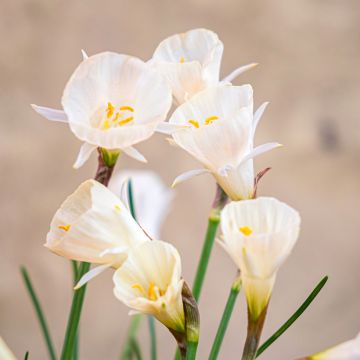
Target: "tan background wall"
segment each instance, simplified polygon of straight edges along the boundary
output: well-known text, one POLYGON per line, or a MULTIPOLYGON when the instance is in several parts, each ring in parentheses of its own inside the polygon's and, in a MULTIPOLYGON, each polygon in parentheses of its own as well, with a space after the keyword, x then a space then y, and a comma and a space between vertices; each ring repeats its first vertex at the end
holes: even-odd
MULTIPOLYGON (((65 125, 47 122, 30 109, 30 103, 59 107, 63 88, 69 76, 80 60, 80 49, 84 48, 89 54, 109 50, 133 54, 148 59, 158 42, 169 35, 197 27, 207 27, 217 32, 225 44, 223 75, 238 65, 256 61, 262 65, 238 79, 237 83, 251 82, 254 86, 256 105, 268 99, 271 103, 258 130, 257 143, 276 140, 287 146, 263 156, 257 163, 258 170, 268 165, 273 168, 261 184, 260 193, 279 197, 300 210, 303 218, 301 238, 292 256, 280 272, 264 333, 264 339, 292 313, 322 276, 327 274, 331 277, 321 296, 291 330, 263 355, 263 359, 293 359, 355 336, 360 329, 359 200, 360 171, 359 167, 360 135, 359 110, 360 1, 354 0, 253 1, 237 0, 188 0, 176 1, 118 0, 100 1, 2 0, 0 4, 0 134, 1 190, 0 332, 20 359, 26 350, 30 350, 30 359, 46 359, 46 353, 33 310, 19 276, 19 266, 24 263, 29 269, 46 311, 57 348, 61 346, 71 296, 69 263, 50 253, 42 246, 52 215, 63 200, 83 180, 94 175, 95 157, 78 172, 71 168, 80 144, 65 125)), ((116 359, 128 324, 127 309, 113 297, 110 272, 90 283, 86 300, 81 329, 81 359, 116 359)), ((207 215, 215 191, 212 178, 201 177, 179 186, 175 203, 165 225, 163 238, 175 244, 182 255, 185 277, 191 281, 200 251, 207 215)), ((202 332, 199 359, 206 359, 235 270, 234 266, 221 248, 215 247, 201 302, 202 332)), ((158 135, 138 147, 150 161, 147 167, 125 157, 120 159, 121 168, 155 168, 169 185, 176 175, 197 165, 187 154, 169 147, 162 136, 158 135)), ((219 359, 239 359, 245 332, 245 309, 243 299, 238 304, 219 359)), ((167 331, 158 326, 161 359, 171 359, 174 344, 167 331)), ((147 345, 147 333, 144 325, 141 335, 147 345)))

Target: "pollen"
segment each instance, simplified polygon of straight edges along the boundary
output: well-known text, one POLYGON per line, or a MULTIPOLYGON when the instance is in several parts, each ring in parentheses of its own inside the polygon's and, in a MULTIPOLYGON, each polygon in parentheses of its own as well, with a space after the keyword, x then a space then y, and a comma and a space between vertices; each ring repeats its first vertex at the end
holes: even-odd
POLYGON ((127 118, 122 120, 117 123, 120 125, 120 126, 128 123, 134 120, 134 117, 129 117, 127 118))
POLYGON ((191 119, 187 121, 189 122, 188 123, 192 125, 196 128, 199 128, 200 126, 198 121, 191 119))
POLYGON ((130 106, 121 106, 120 109, 122 111, 126 111, 127 110, 131 112, 134 112, 134 109, 130 106))
POLYGON ((135 283, 137 284, 132 285, 132 288, 139 290, 141 294, 145 295, 146 293, 144 289, 141 284, 135 283))
POLYGON ((109 103, 108 101, 107 111, 106 109, 107 114, 107 118, 111 118, 113 116, 115 108, 110 101, 109 103))
POLYGON ((119 205, 115 205, 114 207, 117 212, 121 212, 121 207, 119 205))
POLYGON ((148 297, 149 299, 154 301, 157 300, 157 295, 155 290, 155 286, 154 283, 150 283, 150 285, 148 291, 148 297))
POLYGON ((239 228, 240 232, 241 232, 246 236, 247 236, 251 235, 253 231, 247 226, 243 226, 245 227, 241 227, 239 228))
POLYGON ((210 116, 212 117, 208 117, 205 121, 205 125, 209 125, 210 124, 214 121, 220 119, 216 116, 210 116))
POLYGON ((185 61, 185 58, 183 56, 179 58, 181 59, 179 61, 182 65, 185 61))
POLYGON ((115 117, 111 120, 114 122, 115 122, 119 119, 120 113, 118 112, 116 112, 115 117))
POLYGON ((103 125, 104 129, 109 129, 110 125, 109 120, 106 119, 106 121, 105 119, 103 125))
POLYGON ((66 231, 66 232, 70 230, 71 226, 70 224, 68 225, 61 225, 57 227, 60 229, 66 231))

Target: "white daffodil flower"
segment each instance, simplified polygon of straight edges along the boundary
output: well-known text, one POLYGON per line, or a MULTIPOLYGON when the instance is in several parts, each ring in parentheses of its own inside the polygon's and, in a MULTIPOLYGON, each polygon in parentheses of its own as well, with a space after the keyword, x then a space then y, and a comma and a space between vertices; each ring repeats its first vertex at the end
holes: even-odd
POLYGON ((184 281, 181 277, 181 260, 178 252, 171 244, 156 240, 139 245, 130 251, 126 260, 120 268, 114 273, 113 280, 115 285, 114 289, 114 293, 117 298, 133 310, 130 314, 137 313, 141 313, 153 315, 168 328, 183 333, 185 329, 185 321, 182 297, 182 289, 184 281))
POLYGON ((95 180, 87 180, 71 195, 66 199, 52 219, 45 246, 58 255, 74 260, 93 263, 102 265, 93 269, 82 278, 77 287, 81 286, 93 277, 110 267, 117 268, 125 261, 129 249, 149 240, 148 237, 132 217, 127 208, 114 193, 95 180))
POLYGON ((251 85, 238 86, 220 85, 211 87, 199 93, 177 108, 169 120, 170 124, 181 125, 187 128, 175 130, 172 134, 174 142, 201 162, 204 168, 190 171, 178 176, 174 181, 173 186, 192 177, 205 173, 211 173, 228 196, 233 200, 248 199, 254 196, 254 173, 253 158, 274 148, 282 146, 278 143, 266 143, 253 149, 255 130, 267 104, 262 104, 253 116, 253 91, 251 85))
POLYGON ((313 355, 305 359, 312 360, 360 360, 360 334, 358 334, 356 338, 345 342, 331 348, 327 350, 313 355))
POLYGON ((262 197, 256 199, 228 203, 221 213, 221 223, 223 239, 220 243, 228 253, 240 270, 243 285, 246 295, 250 314, 256 319, 267 306, 274 284, 278 269, 289 255, 293 248, 298 238, 300 226, 300 217, 297 211, 274 198, 262 197))
POLYGON ((133 198, 137 221, 151 238, 157 239, 161 238, 160 231, 164 221, 170 209, 170 206, 174 196, 174 191, 165 185, 159 175, 152 171, 134 170, 122 171, 113 174, 109 184, 109 189, 122 198, 124 203, 128 203, 127 196, 127 190, 128 180, 132 181, 133 198))
MULTIPOLYGON (((184 33, 171 36, 162 41, 156 49, 150 62, 157 70, 165 76, 171 86, 175 100, 179 104, 183 103, 195 94, 209 86, 215 85, 220 82, 220 68, 223 51, 223 44, 215 33, 209 30, 203 29, 195 29, 184 33)), ((238 68, 222 80, 229 83, 242 73, 258 65, 253 63, 238 68)))
POLYGON ((142 161, 147 160, 132 146, 147 139, 153 134, 160 122, 164 121, 171 106, 172 99, 171 90, 161 75, 140 59, 131 56, 109 52, 105 52, 85 58, 76 69, 65 87, 62 99, 63 111, 32 105, 34 110, 50 120, 67 122, 71 130, 78 138, 84 142, 74 167, 78 168, 88 159, 93 150, 99 147, 109 150, 119 150, 136 159, 142 161))
POLYGON ((16 358, 3 339, 0 336, 0 359, 3 360, 16 360, 16 358))

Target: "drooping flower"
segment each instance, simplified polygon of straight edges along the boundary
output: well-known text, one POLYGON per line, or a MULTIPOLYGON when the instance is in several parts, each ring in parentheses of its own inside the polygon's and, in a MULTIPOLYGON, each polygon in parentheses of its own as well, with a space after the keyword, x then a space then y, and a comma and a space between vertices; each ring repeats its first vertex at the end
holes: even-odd
POLYGON ((95 180, 87 180, 71 195, 66 199, 52 219, 45 246, 55 253, 68 259, 92 263, 101 265, 90 271, 87 276, 82 279, 79 286, 109 267, 118 268, 125 261, 128 252, 131 248, 149 240, 148 237, 132 217, 127 208, 114 193, 95 180))
POLYGON ((131 56, 109 52, 105 52, 85 58, 76 69, 65 87, 62 99, 63 111, 33 105, 34 110, 50 120, 68 122, 71 130, 78 138, 84 142, 74 167, 80 167, 89 157, 93 150, 99 147, 109 150, 122 151, 140 161, 146 161, 144 157, 132 146, 149 138, 154 132, 159 123, 164 121, 171 105, 171 90, 165 80, 148 64, 137 58, 131 56))
MULTIPOLYGON (((165 76, 171 86, 174 97, 178 104, 182 103, 198 92, 210 86, 220 83, 220 68, 223 51, 223 44, 215 33, 209 30, 203 29, 195 29, 184 33, 171 36, 162 41, 156 49, 150 62, 157 70, 165 76)), ((225 82, 230 82, 242 73, 258 65, 253 63, 238 68, 223 80, 225 82)))
POLYGON ((108 188, 120 197, 124 196, 123 191, 127 181, 131 180, 132 184, 134 204, 137 221, 151 238, 157 239, 161 238, 160 233, 161 228, 170 208, 174 195, 174 191, 166 186, 158 174, 152 171, 136 170, 123 170, 113 174, 108 188))
POLYGON ((0 336, 0 359, 3 360, 16 360, 16 358, 3 339, 0 336))
POLYGON ((312 355, 305 359, 312 360, 360 360, 360 334, 358 334, 356 338, 345 342, 331 348, 322 352, 312 355))
POLYGON ((282 146, 278 143, 267 143, 254 148, 253 146, 255 131, 259 121, 268 103, 264 103, 253 115, 253 91, 250 85, 239 86, 221 85, 215 87, 211 87, 199 93, 177 108, 169 120, 170 124, 186 126, 186 128, 177 130, 172 133, 174 143, 185 150, 201 162, 204 168, 190 171, 183 174, 176 178, 173 185, 203 173, 211 173, 228 196, 233 200, 248 199, 253 197, 255 189, 254 184, 254 173, 253 158, 258 155, 277 147, 282 146))
POLYGON ((181 295, 184 281, 181 277, 181 260, 178 252, 171 244, 157 240, 144 243, 132 249, 129 253, 127 259, 119 269, 115 272, 113 277, 114 285, 114 293, 117 298, 130 308, 135 310, 129 313, 142 313, 152 315, 170 329, 180 333, 185 333, 185 318, 183 304, 181 295))
POLYGON ((249 312, 256 320, 266 307, 270 298, 278 270, 291 252, 298 238, 300 226, 300 216, 294 209, 274 198, 262 197, 251 200, 232 202, 225 206, 221 214, 221 226, 224 240, 220 242, 240 270, 243 285, 246 294, 249 312))

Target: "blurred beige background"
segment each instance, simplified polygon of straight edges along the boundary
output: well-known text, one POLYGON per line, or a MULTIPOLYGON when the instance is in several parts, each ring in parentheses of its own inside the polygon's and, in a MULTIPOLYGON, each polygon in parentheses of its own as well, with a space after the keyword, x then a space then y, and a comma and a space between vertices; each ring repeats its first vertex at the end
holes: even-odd
MULTIPOLYGON (((226 46, 222 71, 224 75, 240 64, 256 61, 261 65, 237 80, 237 84, 251 82, 255 88, 256 106, 268 99, 271 103, 257 132, 257 143, 275 140, 287 145, 260 158, 256 163, 258 170, 270 165, 272 170, 261 183, 260 194, 276 196, 299 209, 303 219, 302 234, 293 254, 279 274, 263 336, 264 340, 295 310, 323 275, 329 274, 330 280, 317 300, 298 322, 263 355, 262 359, 293 359, 355 336, 360 329, 359 201, 360 167, 360 125, 359 120, 360 88, 360 2, 347 0, 260 1, 248 0, 188 0, 176 1, 154 0, 63 1, 37 0, 1 0, 0 7, 0 130, 1 191, 0 332, 20 360, 27 349, 31 359, 46 359, 47 355, 37 321, 19 274, 21 263, 28 267, 45 309, 57 349, 61 348, 71 297, 71 270, 68 262, 50 253, 42 246, 52 215, 66 196, 83 180, 93 176, 96 164, 95 157, 79 171, 71 169, 80 144, 65 125, 48 122, 30 110, 30 103, 59 107, 63 87, 81 58, 80 49, 84 48, 90 54, 108 50, 132 54, 148 60, 160 40, 172 34, 198 27, 210 28, 218 33, 226 46)), ((111 271, 91 282, 88 289, 81 326, 81 359, 117 359, 128 324, 127 309, 112 296, 111 271)), ((200 251, 207 218, 214 192, 214 181, 209 177, 200 177, 178 187, 175 203, 164 227, 163 238, 175 244, 182 255, 185 276, 191 283, 200 251)), ((200 304, 202 318, 201 341, 198 358, 206 360, 236 268, 223 250, 215 246, 200 304)), ((179 149, 169 147, 163 136, 157 135, 139 146, 150 162, 144 166, 124 156, 118 165, 125 168, 147 168, 157 170, 168 184, 180 173, 196 166, 196 162, 179 149)), ((245 306, 241 295, 220 355, 220 359, 239 359, 245 332, 245 306)), ((167 331, 157 325, 159 340, 159 359, 172 359, 174 344, 167 331)), ((148 359, 148 336, 145 322, 140 334, 145 344, 144 353, 148 359)))

